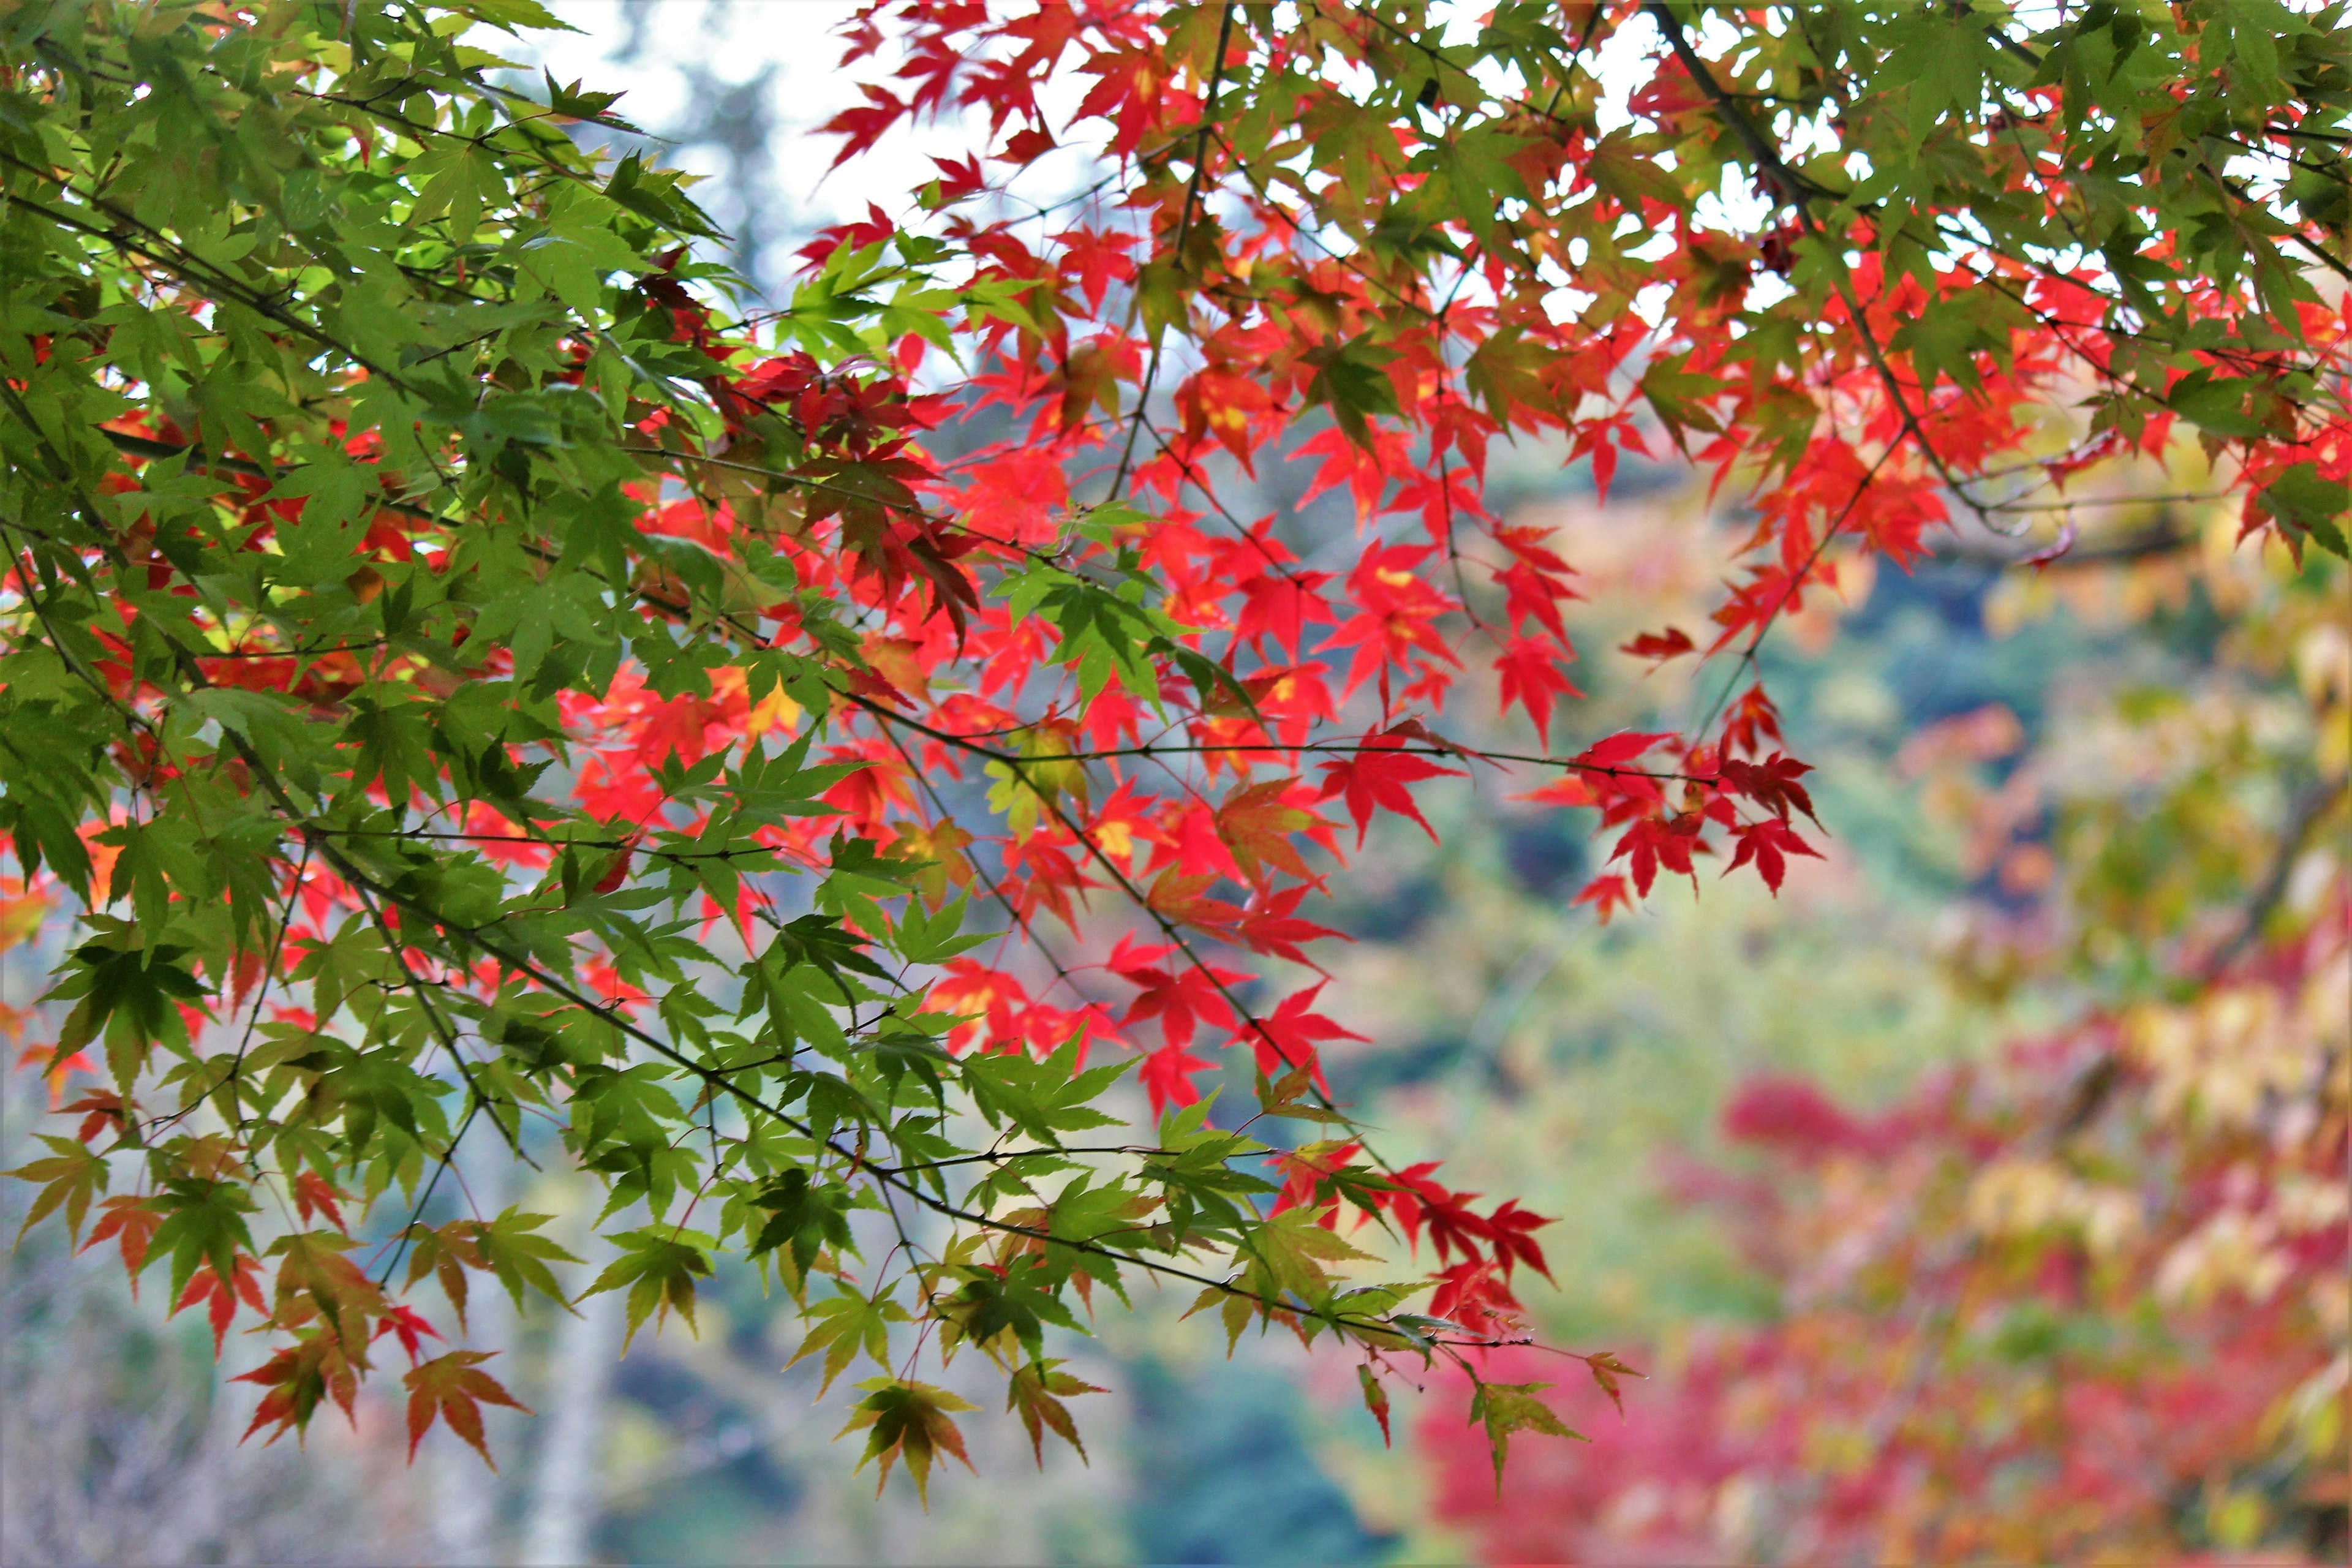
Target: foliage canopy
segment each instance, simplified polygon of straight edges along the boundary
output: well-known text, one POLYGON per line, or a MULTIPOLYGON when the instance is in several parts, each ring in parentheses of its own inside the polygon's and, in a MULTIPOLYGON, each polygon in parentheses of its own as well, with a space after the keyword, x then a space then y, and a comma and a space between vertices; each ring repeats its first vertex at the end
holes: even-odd
POLYGON ((953 1396, 913 1378, 910 1350, 993 1357, 1031 1432, 1076 1438, 1045 1332, 1146 1278, 1183 1281, 1238 1336, 1255 1320, 1349 1342, 1376 1375, 1401 1358, 1459 1363, 1499 1462, 1513 1430, 1559 1426, 1528 1384, 1477 1384, 1482 1350, 1526 1337, 1514 1289, 1543 1221, 1374 1148, 1325 1090, 1317 984, 1266 990, 1237 956, 1312 970, 1313 899, 1347 842, 1442 772, 1505 770, 1559 805, 1597 809, 1621 862, 1580 895, 1604 915, 1713 855, 1778 887, 1812 808, 1754 669, 1766 632, 1857 551, 1912 562, 1956 504, 1994 522, 2071 516, 2067 482, 2193 433, 2252 531, 2341 552, 2352 447, 2346 402, 2346 146, 2352 47, 2340 5, 2143 5, 1507 4, 1473 23, 1417 5, 874 5, 846 28, 867 101, 834 123, 845 161, 941 114, 979 138, 914 204, 824 235, 787 304, 752 309, 699 247, 717 237, 673 172, 585 145, 625 127, 607 93, 514 79, 483 40, 555 21, 533 3, 9 4, 0 7, 1 825, 31 886, 70 908, 52 1073, 86 1072, 37 1203, 226 1324, 250 1310, 279 1337, 257 1426, 299 1427, 400 1343, 415 1429, 504 1395, 469 1350, 432 1357, 404 1287, 562 1293, 536 1215, 432 1215, 457 1143, 559 1126, 564 1157, 598 1176, 631 1327, 693 1307, 717 1250, 750 1252, 801 1305, 828 1376, 877 1363, 854 1420, 883 1471, 961 1453, 953 1396), (1723 698, 1683 731, 1572 742, 1571 565, 1480 499, 1494 439, 1555 440, 1606 489, 1620 451, 1683 451, 1756 520, 1710 634, 1645 634, 1632 658, 1722 657, 1723 698), (1282 461, 1354 503, 1358 535, 1303 560, 1295 533, 1226 510, 1217 476, 1282 461), (1402 1280, 1360 1269, 1342 1213, 1430 1243, 1439 1271, 1402 1280), (1197 1084, 1207 1043, 1255 1053, 1256 1112, 1213 1123, 1197 1084), (1447 740, 1444 708, 1492 695, 1536 742, 1506 753, 1447 740), (1271 1118, 1327 1134, 1293 1149, 1251 1134, 1271 1118), (1131 1068, 1157 1126, 1123 1131, 1131 1068))

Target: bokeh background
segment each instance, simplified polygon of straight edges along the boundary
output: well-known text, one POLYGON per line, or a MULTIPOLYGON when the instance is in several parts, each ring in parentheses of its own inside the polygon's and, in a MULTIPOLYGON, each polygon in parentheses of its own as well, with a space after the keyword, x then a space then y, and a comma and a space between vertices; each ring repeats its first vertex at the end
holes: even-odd
MULTIPOLYGON (((1853 563, 1762 654, 1825 832, 1776 900, 1748 879, 1661 891, 1605 926, 1570 900, 1598 867, 1589 815, 1512 800, 1487 779, 1444 779, 1421 796, 1441 843, 1391 817, 1335 887, 1329 1014, 1364 1037, 1329 1049, 1334 1085, 1395 1150, 1560 1219, 1542 1235, 1557 1282, 1530 1294, 1544 1338, 1632 1362, 1624 1415, 1533 1353, 1502 1370, 1549 1382, 1587 1445, 1525 1437, 1500 1488, 1453 1385, 1401 1400, 1393 1447, 1358 1402, 1351 1367, 1273 1338, 1227 1347, 1171 1296, 1107 1312, 1072 1369, 1112 1391, 1083 1401, 1087 1457, 1050 1451, 1041 1469, 1009 1415, 968 1417, 979 1476, 943 1475, 925 1512, 900 1479, 877 1496, 809 1364, 788 1368, 797 1330, 747 1268, 719 1268, 699 1324, 623 1345, 612 1294, 571 1316, 482 1302, 471 1327, 535 1415, 492 1414, 496 1474, 437 1430, 411 1466, 392 1401, 365 1397, 355 1427, 322 1417, 304 1447, 239 1445, 257 1354, 233 1334, 217 1366, 206 1327, 43 1228, 10 1253, 0 1297, 0 1559, 9 1563, 886 1563, 1895 1561, 1906 1557, 2345 1560, 2346 770, 2352 647, 2343 572, 2234 542, 2235 519, 2188 451, 2170 468, 2093 476, 2074 551, 2043 568, 2017 564, 2032 545, 1967 526, 1908 574, 1853 563)), ((815 127, 855 98, 828 35, 850 8, 824 0, 617 0, 558 7, 581 31, 508 56, 604 89, 701 187, 756 288, 788 292, 798 244, 927 178, 921 148, 841 176, 815 127)), ((1738 515, 1676 465, 1626 465, 1602 503, 1586 473, 1538 447, 1499 458, 1489 497, 1517 521, 1553 528, 1588 596, 1570 623, 1586 654, 1570 737, 1679 727, 1717 697, 1722 667, 1649 666, 1610 650, 1660 626, 1701 632, 1738 515)), ((1353 549, 1354 514, 1277 463, 1220 477, 1237 512, 1272 514, 1300 553, 1353 549)), ((52 1026, 36 1005, 58 936, 23 898, 0 900, 0 1022, 28 1044, 52 1026)), ((546 1211, 590 1263, 588 1187, 482 1152, 459 1172, 473 1204, 546 1211)), ((49 1093, 33 1068, 6 1077, 0 1164, 23 1161, 49 1093)), ((4 1184, 0 1222, 15 1232, 30 1189, 4 1184)))

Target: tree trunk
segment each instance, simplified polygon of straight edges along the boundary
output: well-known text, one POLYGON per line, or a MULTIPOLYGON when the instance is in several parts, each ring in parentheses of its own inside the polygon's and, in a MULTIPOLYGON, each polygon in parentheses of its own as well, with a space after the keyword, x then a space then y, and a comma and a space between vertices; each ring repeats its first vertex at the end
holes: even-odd
MULTIPOLYGON (((501 1527, 499 1506, 508 1489, 477 1453, 444 1424, 436 1424, 426 1442, 431 1484, 435 1498, 433 1530, 438 1561, 448 1568, 499 1568, 512 1561, 511 1539, 501 1527)), ((514 1198, 518 1173, 512 1154, 488 1129, 459 1149, 455 1170, 477 1218, 491 1219, 514 1198)), ((466 1342, 470 1349, 509 1351, 519 1337, 518 1314, 503 1286, 485 1277, 469 1294, 466 1342)), ((486 1441, 495 1458, 509 1461, 520 1449, 522 1422, 515 1413, 487 1406, 484 1410, 486 1441)), ((493 1364, 492 1373, 510 1382, 511 1369, 493 1364)))
MULTIPOLYGON (((541 1416, 544 1426, 520 1558, 526 1568, 575 1568, 591 1561, 590 1545, 601 1499, 604 1418, 614 1373, 623 1345, 625 1320, 622 1294, 609 1291, 579 1302, 576 1315, 562 1323, 548 1369, 552 1397, 541 1416)), ((574 1289, 584 1289, 597 1271, 593 1261, 582 1267, 574 1289)))

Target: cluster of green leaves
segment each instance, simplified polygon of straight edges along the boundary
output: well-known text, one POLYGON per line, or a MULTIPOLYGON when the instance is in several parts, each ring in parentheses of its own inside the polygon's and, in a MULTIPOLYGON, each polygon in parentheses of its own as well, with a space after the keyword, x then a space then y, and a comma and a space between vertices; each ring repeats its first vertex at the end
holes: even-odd
MULTIPOLYGON (((247 1301, 283 1337, 257 1426, 300 1426, 325 1400, 347 1405, 382 1333, 418 1346, 389 1281, 435 1282, 462 1317, 470 1275, 563 1299, 540 1215, 428 1219, 458 1142, 556 1124, 568 1156, 605 1181, 616 1258, 590 1288, 625 1291, 630 1328, 693 1303, 717 1248, 748 1250, 802 1303, 830 1377, 863 1355, 885 1370, 856 1422, 923 1480, 932 1451, 959 1451, 939 1395, 896 1374, 889 1326, 917 1319, 998 1359, 1029 1429, 1076 1438, 1042 1331, 1079 1326, 1067 1302, 1143 1272, 1179 1275, 1252 1314, 1426 1353, 1444 1326, 1397 1314, 1405 1289, 1354 1289, 1324 1266, 1335 1252, 1259 1214, 1261 1142, 1172 1110, 1150 1143, 1073 1150, 1120 1069, 941 1046, 957 1016, 926 1008, 928 974, 974 943, 963 901, 915 897, 930 867, 825 824, 849 765, 812 761, 811 747, 864 667, 837 581, 807 581, 783 547, 828 517, 860 568, 930 575, 943 605, 970 589, 927 535, 906 545, 908 493, 865 429, 842 437, 746 399, 740 376, 761 355, 715 323, 727 279, 688 255, 712 230, 671 174, 583 152, 570 126, 618 127, 607 94, 499 87, 480 28, 557 25, 535 2, 57 4, 0 10, 0 826, 20 861, 81 906, 58 987, 60 1072, 100 1047, 108 1081, 76 1102, 82 1131, 19 1173, 45 1184, 34 1210, 118 1243, 134 1273, 168 1256, 174 1298, 208 1292, 222 1323, 247 1301), (778 720, 706 756, 695 732, 643 752, 624 779, 585 751, 641 703, 726 694, 778 720), (737 531, 723 545, 640 525, 648 508, 687 494, 730 504, 737 531), (702 900, 740 919, 740 963, 713 954, 702 900), (763 891, 792 872, 808 883, 797 914, 763 891), (591 775, 631 804, 590 810, 591 775), (804 653, 776 648, 779 622, 807 634, 804 653), (954 1239, 919 1245, 916 1216, 954 1239)), ((776 320, 807 380, 856 411, 904 398, 881 367, 906 331, 946 342, 950 311, 1004 310, 1004 290, 942 285, 933 241, 840 249, 776 320)), ((1057 625, 1083 684, 1152 685, 1132 644, 1174 628, 1137 595, 1041 567, 1013 588, 1057 625)), ((412 1432, 440 1417, 478 1444, 478 1401, 505 1397, 470 1351, 410 1372, 412 1432)))

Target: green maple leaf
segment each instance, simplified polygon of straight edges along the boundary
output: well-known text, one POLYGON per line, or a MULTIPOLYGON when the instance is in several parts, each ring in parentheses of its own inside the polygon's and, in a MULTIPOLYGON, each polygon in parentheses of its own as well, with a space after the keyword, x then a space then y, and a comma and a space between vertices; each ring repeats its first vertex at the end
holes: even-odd
POLYGON ((623 1233, 612 1238, 625 1250, 607 1266, 582 1296, 626 1288, 627 1325, 623 1350, 648 1317, 665 1317, 673 1307, 686 1319, 691 1331, 698 1329, 695 1314, 696 1279, 711 1272, 709 1252, 717 1245, 710 1237, 690 1231, 659 1226, 623 1233))
POLYGON ((2337 556, 2352 555, 2352 548, 2347 548, 2347 527, 2352 521, 2352 486, 2321 478, 2315 463, 2302 462, 2285 469, 2259 492, 2258 500, 2291 535, 2305 534, 2337 556))
POLYGON ((579 1259, 551 1239, 534 1233, 551 1220, 552 1215, 521 1213, 511 1205, 493 1220, 480 1223, 472 1233, 473 1243, 482 1263, 507 1289, 518 1310, 521 1308, 526 1286, 561 1303, 566 1299, 549 1265, 552 1262, 579 1263, 579 1259))
POLYGON ((1308 405, 1326 405, 1349 438, 1361 446, 1369 441, 1369 418, 1398 414, 1395 387, 1384 367, 1397 357, 1394 352, 1380 345, 1365 335, 1309 350, 1302 358, 1316 368, 1306 396, 1308 405))
POLYGON ((951 1392, 925 1384, 877 1377, 858 1385, 869 1391, 838 1436, 863 1429, 869 1435, 857 1468, 878 1458, 877 1497, 895 1460, 903 1459, 927 1507, 929 1475, 939 1453, 948 1453, 971 1468, 962 1438, 951 1415, 978 1408, 951 1392))
POLYGON ((1268 1219, 1246 1237, 1243 1247, 1256 1266, 1247 1272, 1251 1289, 1262 1297, 1276 1298, 1286 1295, 1311 1307, 1329 1293, 1331 1276, 1325 1264, 1350 1260, 1369 1260, 1371 1257, 1318 1223, 1319 1212, 1295 1208, 1268 1219))
POLYGON ((78 1240, 89 1204, 108 1187, 108 1163, 79 1142, 44 1134, 40 1140, 55 1152, 50 1158, 33 1161, 2 1173, 17 1178, 44 1184, 20 1228, 20 1237, 41 1219, 63 1207, 70 1233, 78 1240))
POLYGON ((889 1365, 888 1325, 911 1321, 908 1313, 893 1300, 893 1289, 887 1288, 870 1298, 848 1290, 813 1303, 803 1315, 808 1330, 787 1367, 820 1352, 824 1353, 824 1373, 819 1397, 862 1351, 880 1365, 889 1365))
POLYGON ((152 1203, 165 1215, 148 1242, 147 1261, 169 1252, 172 1258, 172 1295, 177 1300, 199 1267, 210 1266, 224 1288, 235 1289, 236 1254, 252 1249, 252 1239, 245 1216, 257 1207, 248 1191, 239 1183, 190 1177, 168 1178, 152 1203))
POLYGON ((1491 1448, 1498 1495, 1511 1438, 1516 1432, 1529 1431, 1580 1441, 1590 1441, 1569 1426, 1535 1395, 1554 1385, 1548 1384, 1507 1384, 1480 1381, 1476 1385, 1470 1410, 1470 1420, 1474 1425, 1483 1422, 1491 1448))
POLYGON ((1009 1382, 1006 1408, 1018 1414, 1033 1444, 1033 1456, 1042 1470, 1043 1436, 1049 1428, 1076 1449, 1084 1462, 1087 1458, 1074 1420, 1062 1400, 1066 1397, 1108 1391, 1057 1369, 1065 1363, 1050 1359, 1032 1362, 1016 1370, 1009 1382))
POLYGON ((847 1250, 853 1243, 847 1215, 851 1196, 849 1188, 838 1186, 813 1187, 806 1169, 795 1167, 785 1170, 751 1201, 768 1215, 750 1245, 749 1253, 753 1258, 772 1250, 783 1249, 793 1261, 794 1281, 803 1279, 824 1247, 847 1250))
POLYGON ((1043 1329, 1047 1322, 1079 1332, 1082 1327, 1061 1302, 1049 1264, 1033 1256, 1020 1258, 1002 1274, 991 1268, 975 1269, 946 1309, 951 1320, 963 1335, 986 1348, 1000 1335, 1010 1332, 1033 1359, 1043 1359, 1043 1329))
POLYGON ((365 1360, 373 1318, 387 1310, 384 1295, 347 1255, 361 1243, 331 1231, 301 1233, 281 1237, 270 1245, 268 1254, 281 1259, 277 1285, 277 1317, 282 1323, 316 1314, 342 1342, 344 1354, 356 1365, 365 1360))
POLYGON ((71 954, 76 969, 50 994, 57 999, 79 998, 60 1028, 59 1051, 68 1054, 103 1034, 109 1064, 125 1091, 145 1064, 151 1046, 185 1047, 189 1034, 177 1005, 184 1003, 202 1009, 208 993, 180 961, 188 949, 166 944, 144 951, 97 942, 86 944, 71 954))

